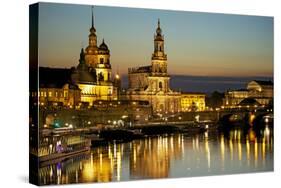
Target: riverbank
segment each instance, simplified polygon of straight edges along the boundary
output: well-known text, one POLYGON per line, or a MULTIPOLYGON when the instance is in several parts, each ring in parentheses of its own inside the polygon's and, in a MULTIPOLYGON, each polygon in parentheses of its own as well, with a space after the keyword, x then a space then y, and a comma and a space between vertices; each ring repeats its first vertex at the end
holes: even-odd
POLYGON ((87 136, 90 140, 91 138, 91 143, 92 147, 96 147, 101 145, 105 145, 112 142, 117 143, 129 142, 133 140, 140 139, 148 137, 153 137, 162 135, 166 135, 166 136, 179 133, 190 136, 196 134, 204 132, 209 129, 216 130, 216 126, 209 127, 209 125, 205 126, 207 125, 194 124, 193 126, 186 126, 164 125, 144 126, 130 127, 132 128, 122 129, 111 129, 101 130, 95 133, 93 132, 85 136, 87 136))

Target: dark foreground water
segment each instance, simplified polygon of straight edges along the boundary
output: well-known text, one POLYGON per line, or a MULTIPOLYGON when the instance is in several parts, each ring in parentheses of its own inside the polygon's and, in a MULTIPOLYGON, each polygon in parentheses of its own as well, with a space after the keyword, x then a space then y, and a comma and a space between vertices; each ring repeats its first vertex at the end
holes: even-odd
POLYGON ((97 147, 92 149, 90 154, 85 155, 40 168, 39 173, 41 184, 60 184, 73 183, 96 182, 125 181, 139 179, 187 177, 239 173, 260 172, 273 170, 273 133, 272 129, 267 128, 258 132, 251 130, 244 132, 241 130, 234 130, 224 133, 212 132, 208 132, 191 136, 187 136, 179 134, 168 136, 161 136, 139 140, 135 140, 129 143, 113 144, 107 146, 97 147))

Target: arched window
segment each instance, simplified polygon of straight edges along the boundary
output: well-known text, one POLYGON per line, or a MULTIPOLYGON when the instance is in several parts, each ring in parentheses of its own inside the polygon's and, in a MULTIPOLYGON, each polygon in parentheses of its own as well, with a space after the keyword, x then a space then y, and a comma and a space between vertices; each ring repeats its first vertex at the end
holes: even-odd
POLYGON ((159 82, 159 88, 161 91, 163 87, 162 82, 159 82))
POLYGON ((104 62, 104 58, 100 58, 100 63, 103 64, 104 62))
POLYGON ((100 81, 104 81, 104 77, 102 72, 101 72, 97 75, 99 75, 98 78, 99 76, 98 80, 100 81))

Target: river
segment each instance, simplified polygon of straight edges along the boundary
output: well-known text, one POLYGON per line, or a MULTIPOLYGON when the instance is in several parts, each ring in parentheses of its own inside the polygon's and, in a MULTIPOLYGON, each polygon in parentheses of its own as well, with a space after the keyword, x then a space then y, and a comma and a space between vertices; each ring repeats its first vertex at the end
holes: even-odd
POLYGON ((166 135, 151 137, 126 143, 116 144, 92 148, 90 154, 86 154, 76 157, 54 164, 43 167, 39 169, 40 185, 94 182, 101 182, 124 181, 142 179, 188 177, 227 174, 273 171, 273 130, 267 127, 258 133, 250 129, 245 132, 239 129, 229 131, 231 132, 220 133, 215 131, 186 136, 182 134, 166 135))

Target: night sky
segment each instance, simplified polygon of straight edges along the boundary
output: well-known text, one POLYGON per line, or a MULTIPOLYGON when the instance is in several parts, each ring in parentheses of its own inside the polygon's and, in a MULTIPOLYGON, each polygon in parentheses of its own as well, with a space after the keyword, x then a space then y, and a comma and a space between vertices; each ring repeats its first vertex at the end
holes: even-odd
MULTIPOLYGON (((165 39, 165 51, 168 56, 168 72, 172 75, 210 76, 221 77, 273 77, 273 17, 249 16, 192 12, 129 8, 94 6, 95 23, 98 39, 98 44, 100 44, 103 38, 109 47, 111 54, 111 62, 114 74, 117 70, 123 75, 127 74, 128 67, 141 66, 150 64, 151 55, 153 51, 153 37, 157 24, 157 19, 160 18, 161 26, 165 39)), ((88 45, 88 39, 89 29, 91 25, 91 6, 62 4, 40 3, 39 16, 39 62, 40 66, 56 67, 69 67, 78 65, 80 49, 88 45)))

